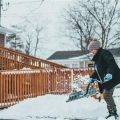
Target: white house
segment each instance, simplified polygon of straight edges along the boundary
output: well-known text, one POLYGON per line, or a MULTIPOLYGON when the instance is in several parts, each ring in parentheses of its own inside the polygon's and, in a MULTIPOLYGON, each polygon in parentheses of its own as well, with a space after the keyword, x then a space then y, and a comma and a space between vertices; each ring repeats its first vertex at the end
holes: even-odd
POLYGON ((62 65, 72 68, 84 68, 88 67, 88 64, 93 62, 90 61, 91 57, 91 54, 88 53, 88 51, 85 51, 83 52, 79 50, 75 51, 58 51, 56 52, 47 59, 48 60, 62 65))
MULTIPOLYGON (((48 58, 47 60, 60 64, 61 64, 68 67, 73 68, 85 68, 89 66, 87 65, 92 63, 93 64, 92 60, 91 62, 92 56, 92 54, 89 54, 88 51, 85 51, 83 52, 79 50, 75 51, 57 51, 48 58)), ((109 51, 111 51, 114 56, 114 57, 116 61, 120 68, 120 48, 115 48, 113 49, 109 49, 109 51)))

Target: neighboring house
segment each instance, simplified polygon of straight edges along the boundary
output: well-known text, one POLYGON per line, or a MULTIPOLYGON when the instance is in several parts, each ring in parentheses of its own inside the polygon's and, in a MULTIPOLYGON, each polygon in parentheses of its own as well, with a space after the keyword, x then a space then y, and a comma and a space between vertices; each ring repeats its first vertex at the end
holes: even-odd
MULTIPOLYGON (((92 53, 91 55, 88 51, 81 52, 83 51, 78 50, 76 51, 57 51, 49 57, 48 56, 47 60, 60 64, 61 64, 68 67, 73 68, 85 68, 89 66, 87 65, 92 63, 93 64, 92 60, 91 62, 92 57, 92 53)), ((112 49, 108 49, 111 51, 115 58, 117 63, 119 66, 120 68, 120 48, 116 48, 112 49)))
POLYGON ((7 35, 12 34, 16 34, 16 31, 14 31, 10 29, 4 27, 0 27, 0 46, 5 47, 7 47, 6 38, 7 35))
POLYGON ((58 63, 71 68, 83 68, 88 67, 88 64, 91 63, 89 56, 88 51, 82 51, 78 50, 76 51, 58 51, 56 52, 47 59, 48 60, 53 62, 58 63))

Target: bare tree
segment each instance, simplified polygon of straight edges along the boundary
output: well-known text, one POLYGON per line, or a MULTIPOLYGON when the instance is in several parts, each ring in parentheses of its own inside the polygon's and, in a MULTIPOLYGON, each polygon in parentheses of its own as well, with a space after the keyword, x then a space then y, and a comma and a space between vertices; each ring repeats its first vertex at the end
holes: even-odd
POLYGON ((21 27, 24 32, 25 40, 26 38, 26 44, 25 51, 27 54, 31 54, 30 53, 34 55, 35 57, 36 55, 40 41, 41 38, 40 37, 41 35, 39 34, 41 34, 43 30, 43 26, 39 25, 38 23, 34 23, 28 19, 26 19, 26 24, 22 27, 21 27))
POLYGON ((30 55, 31 53, 31 51, 32 47, 31 49, 32 39, 32 34, 33 33, 29 32, 24 31, 24 32, 26 35, 25 34, 26 39, 25 52, 26 54, 30 55))
POLYGON ((40 39, 40 33, 41 33, 43 29, 44 28, 39 25, 35 25, 31 23, 33 22, 30 21, 27 21, 25 25, 19 26, 14 26, 21 31, 21 34, 20 35, 22 39, 23 42, 24 40, 24 52, 29 55, 33 55, 36 56, 36 55, 40 41, 41 37, 40 39))
POLYGON ((9 43, 9 48, 14 49, 14 50, 22 52, 24 47, 23 41, 22 41, 20 36, 15 34, 11 34, 7 36, 6 39, 7 43, 9 43))
POLYGON ((86 46, 87 46, 89 42, 88 40, 90 40, 87 38, 91 38, 92 35, 93 37, 95 25, 93 24, 94 20, 88 13, 85 13, 88 11, 82 11, 78 9, 75 8, 71 9, 69 10, 71 11, 66 11, 68 15, 68 18, 66 19, 67 21, 68 26, 69 24, 68 29, 70 32, 69 37, 75 41, 76 40, 80 42, 75 45, 81 48, 81 50, 86 50, 86 46))
POLYGON ((36 39, 35 48, 34 52, 34 56, 36 56, 37 48, 38 50, 38 45, 40 41, 40 34, 43 29, 43 27, 41 27, 37 26, 35 29, 36 37, 35 35, 36 39))
POLYGON ((101 41, 103 48, 106 48, 110 46, 110 45, 114 45, 117 41, 117 44, 120 37, 120 35, 118 29, 119 25, 120 13, 119 5, 118 7, 119 0, 79 0, 79 1, 76 6, 73 6, 73 8, 66 11, 69 19, 67 19, 68 23, 68 25, 73 29, 71 29, 73 33, 77 33, 73 35, 75 36, 76 34, 77 38, 73 37, 73 36, 71 37, 72 34, 70 34, 70 37, 79 40, 80 42, 80 46, 81 50, 85 49, 89 41, 87 40, 91 37, 96 37, 101 41), (83 44, 85 44, 84 48, 83 45, 83 44), (78 8, 77 6, 78 4, 78 8), (76 31, 78 32, 75 32, 76 31))

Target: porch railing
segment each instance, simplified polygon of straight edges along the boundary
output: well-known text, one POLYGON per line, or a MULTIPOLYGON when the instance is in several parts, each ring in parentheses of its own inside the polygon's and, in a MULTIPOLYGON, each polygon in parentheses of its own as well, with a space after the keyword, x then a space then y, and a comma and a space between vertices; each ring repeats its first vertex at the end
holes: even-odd
POLYGON ((76 75, 86 75, 91 73, 93 71, 90 69, 70 69, 66 68, 60 69, 62 68, 57 68, 55 69, 44 69, 26 70, 9 70, 5 71, 5 70, 0 71, 0 108, 2 108, 10 106, 15 104, 18 102, 23 100, 27 98, 35 97, 47 94, 65 94, 70 92, 72 88, 71 87, 71 83, 74 79, 76 75))
POLYGON ((59 64, 53 63, 54 62, 50 62, 46 60, 45 60, 35 57, 19 52, 12 50, 8 48, 2 47, 0 45, 0 70, 9 70, 18 69, 22 69, 23 67, 32 68, 30 69, 46 68, 56 68, 54 67, 61 68, 66 68, 66 67, 59 64))

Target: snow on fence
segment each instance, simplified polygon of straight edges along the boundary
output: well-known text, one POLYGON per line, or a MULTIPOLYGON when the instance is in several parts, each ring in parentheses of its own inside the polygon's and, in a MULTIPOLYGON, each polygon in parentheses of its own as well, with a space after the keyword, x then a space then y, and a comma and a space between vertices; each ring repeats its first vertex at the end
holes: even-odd
POLYGON ((71 83, 74 79, 76 75, 80 75, 83 76, 91 73, 94 70, 90 69, 86 68, 87 69, 78 69, 60 68, 54 68, 52 69, 45 69, 27 70, 13 70, 1 71, 0 74, 0 108, 4 108, 15 104, 18 102, 23 100, 27 98, 35 97, 47 94, 65 94, 70 92, 71 90, 71 83))

